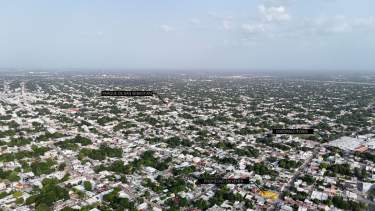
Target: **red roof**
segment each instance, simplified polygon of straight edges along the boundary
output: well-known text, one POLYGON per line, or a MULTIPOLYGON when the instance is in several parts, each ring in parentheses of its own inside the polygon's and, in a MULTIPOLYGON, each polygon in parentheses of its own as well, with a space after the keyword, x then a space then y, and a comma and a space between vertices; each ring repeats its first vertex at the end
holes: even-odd
POLYGON ((364 146, 365 145, 361 145, 357 147, 356 147, 354 151, 360 152, 364 152, 368 150, 368 147, 364 146))

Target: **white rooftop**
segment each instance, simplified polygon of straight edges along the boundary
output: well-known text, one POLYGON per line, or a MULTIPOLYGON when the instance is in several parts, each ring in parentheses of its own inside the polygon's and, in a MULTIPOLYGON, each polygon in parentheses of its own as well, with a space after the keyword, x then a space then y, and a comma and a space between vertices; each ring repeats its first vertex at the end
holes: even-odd
POLYGON ((337 147, 344 150, 353 150, 359 146, 364 142, 364 139, 355 138, 346 136, 345 136, 338 139, 331 141, 328 145, 332 146, 337 147))

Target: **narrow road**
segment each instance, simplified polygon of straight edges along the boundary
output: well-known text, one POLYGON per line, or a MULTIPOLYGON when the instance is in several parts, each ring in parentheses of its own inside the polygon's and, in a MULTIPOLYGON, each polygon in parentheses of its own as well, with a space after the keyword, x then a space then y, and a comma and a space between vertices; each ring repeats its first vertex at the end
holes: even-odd
POLYGON ((360 192, 356 191, 355 193, 357 194, 357 199, 358 199, 362 202, 369 205, 374 206, 375 206, 375 202, 372 201, 368 199, 363 197, 360 192))
POLYGON ((314 150, 312 155, 307 159, 305 161, 301 166, 296 169, 294 174, 293 175, 285 185, 281 188, 281 192, 283 192, 288 191, 295 181, 300 175, 304 170, 311 162, 315 157, 319 151, 320 150, 320 145, 318 145, 319 147, 316 147, 314 150))
POLYGON ((53 143, 52 145, 52 148, 57 151, 57 152, 63 156, 64 160, 64 161, 66 164, 65 171, 66 171, 71 175, 79 174, 79 173, 74 171, 73 166, 73 164, 72 164, 70 159, 62 152, 60 148, 56 147, 53 143))
POLYGON ((276 210, 278 206, 283 200, 283 199, 285 192, 289 191, 289 190, 293 185, 296 179, 298 179, 300 175, 317 155, 321 148, 321 145, 319 144, 314 148, 313 153, 308 159, 305 160, 305 161, 301 166, 296 169, 293 175, 289 180, 281 189, 278 200, 276 200, 268 210, 276 210))

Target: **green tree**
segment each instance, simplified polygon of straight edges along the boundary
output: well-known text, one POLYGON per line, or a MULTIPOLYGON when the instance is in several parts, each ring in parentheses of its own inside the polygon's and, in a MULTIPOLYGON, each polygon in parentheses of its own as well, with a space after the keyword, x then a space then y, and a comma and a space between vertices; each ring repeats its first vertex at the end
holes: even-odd
POLYGON ((92 185, 90 181, 84 181, 84 183, 83 184, 86 191, 92 191, 92 185))
POLYGON ((51 211, 51 210, 46 204, 42 203, 40 204, 36 207, 36 211, 51 211))
POLYGON ((17 198, 16 200, 16 204, 19 205, 23 204, 24 203, 24 199, 22 198, 17 198))
POLYGON ((193 203, 195 207, 196 207, 202 210, 205 210, 209 208, 209 206, 207 202, 208 201, 206 201, 202 199, 199 199, 193 203))
POLYGON ((61 163, 58 167, 59 172, 60 171, 63 171, 65 169, 66 165, 65 163, 61 163))
POLYGON ((13 182, 19 181, 20 179, 20 178, 17 173, 18 172, 12 171, 9 175, 7 179, 13 182))

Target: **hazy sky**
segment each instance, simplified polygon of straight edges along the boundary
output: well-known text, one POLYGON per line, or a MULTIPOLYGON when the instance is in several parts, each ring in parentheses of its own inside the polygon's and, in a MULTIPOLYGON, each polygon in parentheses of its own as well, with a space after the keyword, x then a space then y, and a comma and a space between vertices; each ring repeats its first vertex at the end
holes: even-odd
POLYGON ((58 1, 46 0, 0 0, 0 67, 33 68, 93 68, 103 69, 107 68, 122 69, 225 69, 274 70, 292 69, 313 70, 332 69, 375 70, 375 0, 132 0, 62 0, 58 1))

